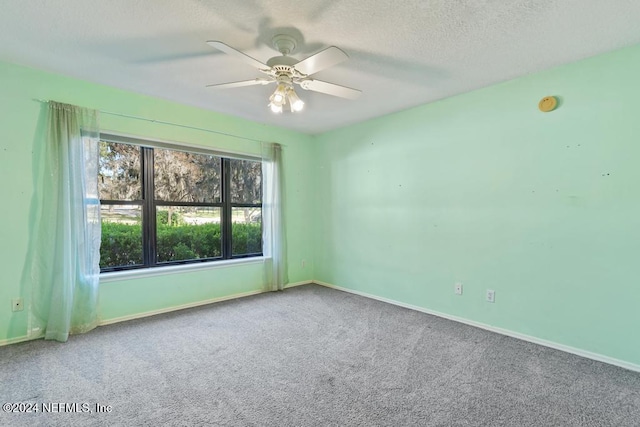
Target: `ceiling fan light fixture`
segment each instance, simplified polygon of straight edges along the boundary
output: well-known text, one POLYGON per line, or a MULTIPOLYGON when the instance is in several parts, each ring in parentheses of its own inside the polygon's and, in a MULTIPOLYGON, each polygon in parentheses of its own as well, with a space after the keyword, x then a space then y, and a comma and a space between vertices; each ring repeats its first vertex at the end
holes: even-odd
POLYGON ((269 105, 274 104, 280 106, 284 105, 286 103, 286 99, 284 97, 274 93, 274 94, 271 95, 269 99, 270 103, 269 105))
POLYGON ((276 89, 269 99, 270 101, 269 106, 272 112, 277 113, 282 113, 283 109, 283 105, 286 104, 287 99, 286 97, 288 89, 287 85, 283 83, 279 83, 276 89))
POLYGON ((276 89, 272 95, 270 99, 271 101, 276 103, 279 104, 284 104, 286 101, 285 96, 286 98, 287 86, 283 83, 279 83, 276 89))
POLYGON ((270 102, 269 104, 269 108, 271 108, 271 111, 277 114, 280 113, 282 113, 282 104, 277 104, 273 102, 270 102))
POLYGON ((292 112, 298 112, 302 110, 304 106, 304 102, 298 97, 295 91, 291 86, 287 92, 287 96, 291 109, 292 112))

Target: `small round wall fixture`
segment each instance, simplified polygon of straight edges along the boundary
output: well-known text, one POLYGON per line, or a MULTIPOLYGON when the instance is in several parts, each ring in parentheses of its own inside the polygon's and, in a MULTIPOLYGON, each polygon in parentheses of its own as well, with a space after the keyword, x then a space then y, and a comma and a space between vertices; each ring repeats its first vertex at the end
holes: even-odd
POLYGON ((538 106, 539 110, 543 112, 549 112, 554 110, 557 106, 557 101, 556 97, 552 96, 547 96, 543 98, 539 102, 538 106))

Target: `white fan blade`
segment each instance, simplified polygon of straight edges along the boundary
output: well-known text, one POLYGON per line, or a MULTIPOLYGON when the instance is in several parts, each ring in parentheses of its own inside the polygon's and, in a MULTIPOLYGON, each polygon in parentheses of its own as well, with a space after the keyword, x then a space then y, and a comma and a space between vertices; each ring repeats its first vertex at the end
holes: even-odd
POLYGON ((350 99, 356 99, 363 93, 359 90, 322 81, 310 79, 300 81, 300 86, 304 89, 323 93, 339 97, 350 99))
POLYGON ((335 46, 331 46, 299 62, 294 66, 296 70, 305 75, 310 75, 337 64, 346 60, 349 58, 347 54, 335 46))
POLYGON ((207 41, 206 43, 215 48, 223 52, 236 57, 259 69, 270 69, 267 65, 237 50, 220 41, 207 41))
POLYGON ((262 78, 257 78, 255 79, 228 83, 207 85, 206 87, 218 89, 223 89, 241 87, 255 85, 265 85, 275 81, 273 80, 262 78))

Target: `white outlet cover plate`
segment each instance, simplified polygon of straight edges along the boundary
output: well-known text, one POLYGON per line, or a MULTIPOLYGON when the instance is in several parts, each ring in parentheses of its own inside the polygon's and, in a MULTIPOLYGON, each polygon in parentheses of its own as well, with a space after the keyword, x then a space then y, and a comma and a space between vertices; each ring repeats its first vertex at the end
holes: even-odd
POLYGON ((487 290, 486 295, 486 300, 489 302, 494 303, 495 301, 495 291, 493 290, 487 290))
POLYGON ((19 299, 12 299, 12 311, 16 312, 18 311, 22 311, 24 308, 24 303, 22 298, 17 298, 19 299))
POLYGON ((454 289, 455 294, 460 295, 462 295, 463 291, 462 283, 456 283, 455 282, 454 289))

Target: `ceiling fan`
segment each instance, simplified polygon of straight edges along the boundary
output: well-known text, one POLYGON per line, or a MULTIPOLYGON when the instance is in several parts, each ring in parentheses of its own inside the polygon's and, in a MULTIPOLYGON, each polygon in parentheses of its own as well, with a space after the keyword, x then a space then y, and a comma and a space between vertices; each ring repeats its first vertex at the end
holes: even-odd
POLYGON ((210 46, 244 61, 253 66, 266 75, 265 77, 242 81, 210 85, 206 86, 217 89, 231 88, 255 85, 266 85, 272 83, 277 83, 276 89, 269 99, 270 103, 268 105, 274 113, 281 113, 284 106, 288 103, 292 112, 302 111, 304 103, 295 92, 294 85, 298 85, 303 89, 349 99, 355 99, 361 94, 359 90, 314 79, 309 76, 344 61, 348 58, 347 54, 335 46, 329 47, 305 59, 299 61, 289 56, 296 48, 296 40, 288 35, 280 34, 273 37, 272 44, 281 54, 270 59, 265 64, 235 49, 220 41, 206 41, 210 46))

